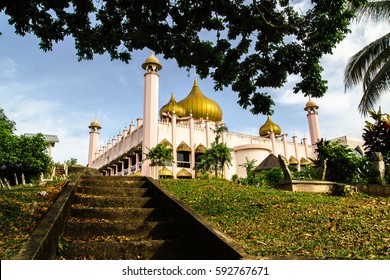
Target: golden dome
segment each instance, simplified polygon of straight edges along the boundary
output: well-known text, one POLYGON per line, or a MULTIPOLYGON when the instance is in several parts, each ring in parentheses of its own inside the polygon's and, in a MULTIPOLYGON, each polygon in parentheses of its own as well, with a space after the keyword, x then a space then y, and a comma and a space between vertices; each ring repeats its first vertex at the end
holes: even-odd
POLYGON ((92 121, 89 127, 89 128, 96 127, 100 129, 101 129, 101 126, 99 122, 95 119, 95 120, 92 121))
POLYGON ((185 108, 177 103, 174 97, 174 94, 172 93, 170 101, 161 108, 159 114, 160 114, 160 118, 163 118, 163 113, 168 113, 172 114, 174 112, 178 117, 182 117, 186 115, 186 111, 185 108))
POLYGON ((142 67, 145 71, 146 70, 146 66, 149 64, 156 64, 158 68, 158 70, 161 70, 162 68, 162 66, 159 61, 154 55, 153 52, 145 61, 142 65, 142 67))
POLYGON ((276 134, 279 135, 281 134, 281 129, 278 125, 273 122, 272 121, 269 115, 265 123, 260 127, 259 131, 259 135, 262 136, 268 136, 268 133, 272 131, 276 134))
POLYGON ((305 107, 304 110, 307 111, 311 108, 313 108, 317 110, 320 107, 310 98, 312 97, 309 97, 309 101, 307 102, 305 107))
POLYGON ((209 98, 204 95, 200 89, 196 80, 195 79, 193 87, 191 91, 188 96, 179 102, 177 103, 185 108, 186 112, 186 116, 190 116, 191 112, 194 119, 204 119, 208 118, 210 121, 217 122, 222 120, 222 111, 220 107, 216 102, 209 98))

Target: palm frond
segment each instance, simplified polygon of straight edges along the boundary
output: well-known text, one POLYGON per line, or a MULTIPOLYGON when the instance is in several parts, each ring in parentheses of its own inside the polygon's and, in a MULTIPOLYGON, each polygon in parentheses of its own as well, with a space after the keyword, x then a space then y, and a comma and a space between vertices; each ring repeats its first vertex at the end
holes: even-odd
POLYGON ((379 55, 389 49, 390 33, 388 33, 374 41, 366 46, 361 50, 350 58, 349 59, 344 72, 344 77, 345 91, 362 82, 369 66, 379 55))
POLYGON ((390 1, 374 1, 372 0, 358 8, 355 13, 357 22, 368 20, 376 21, 389 20, 390 18, 390 1))
POLYGON ((363 87, 364 92, 358 108, 362 115, 366 116, 369 110, 373 110, 375 105, 379 100, 382 94, 389 90, 390 90, 390 61, 387 61, 376 74, 373 79, 367 76, 367 79, 364 80, 363 87))

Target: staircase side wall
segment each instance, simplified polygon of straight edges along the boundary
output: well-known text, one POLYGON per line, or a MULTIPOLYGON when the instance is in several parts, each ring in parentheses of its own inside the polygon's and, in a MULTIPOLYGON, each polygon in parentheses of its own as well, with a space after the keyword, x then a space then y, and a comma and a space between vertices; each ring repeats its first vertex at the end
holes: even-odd
POLYGON ((234 260, 246 258, 246 255, 243 249, 238 243, 218 229, 211 223, 206 220, 191 208, 159 186, 156 181, 148 177, 144 177, 150 187, 156 192, 160 198, 160 203, 166 206, 167 210, 171 216, 175 217, 178 221, 182 230, 181 234, 184 236, 185 240, 188 240, 189 250, 191 250, 190 255, 196 256, 197 259, 209 259, 234 260))
POLYGON ((63 189, 59 197, 49 210, 45 217, 31 235, 14 259, 19 260, 47 260, 56 259, 57 253, 58 239, 61 234, 64 227, 65 220, 69 213, 74 192, 76 188, 76 185, 81 175, 76 175, 63 189))

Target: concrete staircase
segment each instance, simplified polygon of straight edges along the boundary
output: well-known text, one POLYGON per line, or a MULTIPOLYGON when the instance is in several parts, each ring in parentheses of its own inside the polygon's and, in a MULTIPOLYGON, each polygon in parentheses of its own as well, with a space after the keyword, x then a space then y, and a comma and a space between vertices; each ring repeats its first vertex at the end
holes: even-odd
POLYGON ((78 183, 69 216, 66 221, 62 236, 63 253, 61 258, 70 259, 188 259, 198 258, 191 251, 184 246, 186 242, 185 237, 172 212, 161 202, 153 189, 149 187, 141 177, 115 177, 93 176, 82 176, 78 183))

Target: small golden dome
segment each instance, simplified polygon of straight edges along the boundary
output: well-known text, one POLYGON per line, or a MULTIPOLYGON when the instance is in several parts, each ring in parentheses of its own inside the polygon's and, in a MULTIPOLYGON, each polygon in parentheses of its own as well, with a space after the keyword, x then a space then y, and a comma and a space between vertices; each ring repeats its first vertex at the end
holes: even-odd
POLYGON ((277 135, 280 135, 281 133, 281 129, 278 125, 273 122, 272 121, 269 115, 265 123, 260 127, 259 131, 259 135, 262 136, 268 136, 268 133, 272 131, 277 135))
POLYGON ((95 119, 95 120, 92 121, 89 127, 89 128, 96 127, 100 129, 101 129, 101 126, 99 122, 95 119))
POLYGON ((159 61, 154 55, 153 52, 145 61, 142 65, 142 67, 145 71, 146 70, 146 66, 149 64, 156 64, 158 68, 158 70, 161 70, 162 68, 162 66, 159 61))
POLYGON ((172 114, 174 112, 178 117, 182 117, 186 115, 186 111, 185 108, 177 103, 174 97, 174 94, 172 93, 170 101, 161 108, 159 114, 160 114, 160 118, 163 118, 163 113, 168 113, 172 114))
POLYGON ((310 98, 312 97, 309 97, 309 101, 307 102, 305 107, 304 109, 305 111, 309 111, 310 108, 313 108, 317 110, 320 107, 310 98))
POLYGON ((216 102, 209 98, 204 95, 200 89, 196 80, 195 79, 193 87, 191 91, 188 96, 179 102, 177 103, 185 108, 186 112, 186 116, 190 116, 191 112, 194 119, 209 119, 210 121, 217 122, 222 120, 222 111, 220 107, 216 102))

